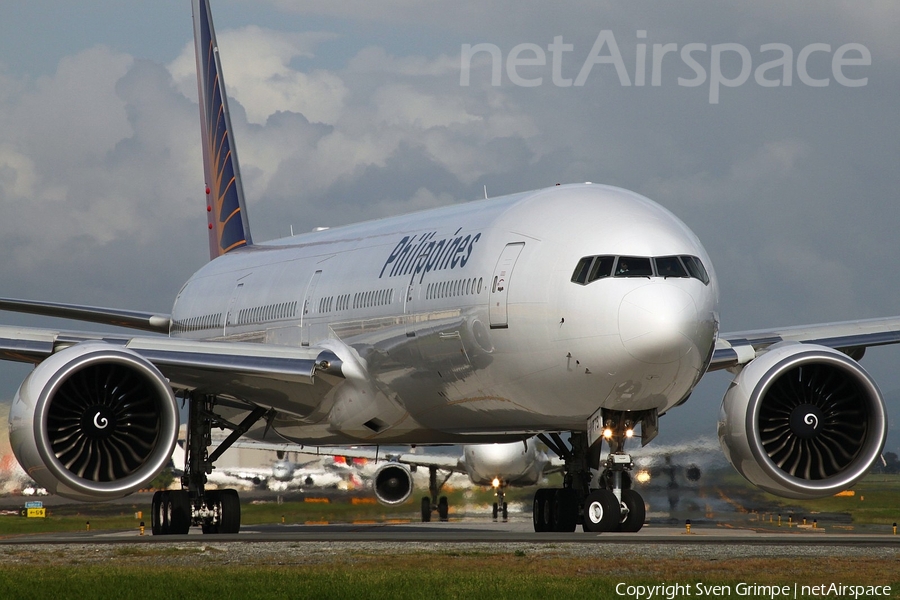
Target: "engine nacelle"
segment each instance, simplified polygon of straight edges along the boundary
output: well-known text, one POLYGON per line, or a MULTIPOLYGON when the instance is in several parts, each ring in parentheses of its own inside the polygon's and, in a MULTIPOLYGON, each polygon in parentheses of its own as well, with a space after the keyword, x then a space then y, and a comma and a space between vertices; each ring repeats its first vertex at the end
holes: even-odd
POLYGON ((407 466, 399 463, 386 463, 377 470, 374 476, 373 487, 377 500, 385 505, 392 506, 402 504, 411 496, 414 486, 411 472, 407 466))
POLYGON ((794 343, 782 343, 771 347, 767 352, 749 363, 735 378, 724 398, 718 426, 720 442, 730 463, 749 481, 769 492, 788 497, 802 499, 829 496, 850 487, 863 477, 880 455, 885 441, 887 420, 883 398, 875 382, 859 364, 841 352, 822 346, 794 343))
POLYGON ((149 362, 133 351, 101 341, 90 341, 74 345, 48 357, 32 371, 19 388, 10 411, 10 440, 14 453, 25 471, 40 485, 53 494, 81 501, 107 500, 126 496, 150 482, 168 463, 176 442, 179 425, 178 411, 173 393, 165 377, 149 362))

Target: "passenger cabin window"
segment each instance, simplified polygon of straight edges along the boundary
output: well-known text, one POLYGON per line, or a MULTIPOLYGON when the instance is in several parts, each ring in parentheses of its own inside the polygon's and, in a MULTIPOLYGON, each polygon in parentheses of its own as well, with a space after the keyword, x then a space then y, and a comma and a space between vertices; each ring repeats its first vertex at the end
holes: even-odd
POLYGON ((624 278, 630 277, 691 278, 701 281, 704 285, 708 285, 710 281, 708 273, 699 257, 684 255, 679 256, 647 257, 625 256, 590 256, 581 258, 578 262, 573 273, 571 281, 581 285, 587 285, 597 280, 609 277, 624 278))

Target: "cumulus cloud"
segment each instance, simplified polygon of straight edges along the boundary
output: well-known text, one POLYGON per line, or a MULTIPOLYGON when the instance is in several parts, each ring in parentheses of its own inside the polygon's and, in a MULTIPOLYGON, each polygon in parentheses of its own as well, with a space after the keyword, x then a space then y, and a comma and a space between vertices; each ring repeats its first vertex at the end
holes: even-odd
MULTIPOLYGON (((770 1, 739 6, 704 0, 656 4, 573 1, 560 8, 546 3, 314 2, 269 0, 267 9, 285 17, 284 23, 255 24, 256 1, 244 22, 217 21, 221 55, 255 240, 263 240, 301 231, 475 199, 487 188, 491 196, 572 181, 602 181, 642 192, 681 216, 706 244, 721 279, 723 331, 897 313, 894 267, 900 249, 896 205, 899 116, 896 106, 898 39, 890 27, 900 10, 895 2, 820 2, 813 8, 770 1), (528 42, 546 48, 558 34, 575 48, 563 56, 562 77, 575 78, 601 29, 613 30, 633 83, 638 44, 677 43, 741 43, 757 55, 761 43, 784 42, 796 51, 812 42, 865 44, 874 56, 865 88, 791 86, 765 89, 753 83, 721 90, 719 104, 710 106, 708 88, 679 86, 676 78, 692 76, 675 54, 668 54, 661 86, 622 86, 611 64, 596 64, 584 86, 558 87, 552 83, 552 61, 519 69, 522 77, 543 77, 543 84, 529 89, 510 84, 505 62, 513 46, 528 42), (488 54, 473 62, 469 86, 460 86, 461 44, 496 43, 504 60, 502 85, 493 86, 488 54), (305 15, 314 15, 317 31, 302 31, 305 15)), ((4 294, 167 311, 180 284, 207 259, 194 53, 188 27, 162 60, 146 60, 110 45, 81 47, 62 53, 53 71, 32 76, 25 68, 0 69, 0 250, 4 257, 4 294)))
MULTIPOLYGON (((379 42, 376 35, 353 36, 342 30, 309 32, 244 25, 236 29, 219 26, 219 43, 256 239, 284 235, 286 218, 299 226, 334 225, 439 202, 457 202, 479 197, 485 184, 493 194, 575 180, 603 181, 636 189, 660 201, 685 218, 727 264, 736 243, 747 247, 797 231, 817 232, 793 237, 801 248, 816 248, 846 225, 847 210, 840 207, 841 193, 858 184, 889 191, 895 182, 882 166, 875 176, 848 168, 854 153, 869 145, 876 160, 896 149, 895 138, 877 130, 857 139, 843 134, 874 120, 864 112, 878 109, 881 128, 889 130, 898 120, 875 90, 889 75, 874 64, 870 88, 857 90, 762 89, 751 84, 723 91, 720 106, 709 106, 706 91, 676 86, 674 70, 660 87, 619 86, 610 65, 596 65, 584 88, 552 86, 549 63, 523 71, 526 77, 542 76, 546 84, 533 88, 491 84, 490 62, 474 62, 470 86, 459 86, 460 44, 496 41, 505 59, 514 41, 547 44, 559 33, 576 46, 564 63, 565 76, 573 78, 600 28, 611 27, 619 38, 627 68, 633 71, 637 29, 648 28, 648 42, 735 41, 752 46, 766 37, 797 45, 820 40, 803 25, 792 28, 774 17, 780 10, 769 4, 741 12, 696 1, 692 12, 665 6, 641 16, 635 7, 574 2, 567 7, 581 18, 562 22, 534 2, 535 14, 514 10, 516 28, 492 28, 503 8, 470 2, 426 5, 401 1, 372 6, 273 1, 269 4, 287 12, 398 24, 429 20, 429 27, 453 32, 447 39, 407 46, 379 42), (327 44, 351 47, 344 61, 320 60, 327 44), (819 218, 812 228, 802 221, 812 205, 819 218), (736 214, 744 227, 737 231, 721 226, 736 214), (478 26, 459 30, 465 21, 478 26)), ((31 80, 5 73, 0 98, 0 200, 17 207, 16 226, 6 225, 8 238, 39 239, 51 226, 57 235, 34 244, 40 251, 10 251, 24 261, 38 261, 75 239, 102 246, 125 238, 148 244, 168 223, 148 223, 154 212, 165 211, 170 221, 196 223, 200 182, 194 50, 185 39, 180 52, 165 68, 100 45, 62 58, 55 73, 31 80)), ((895 51, 873 24, 897 9, 876 2, 853 20, 878 59, 895 51)), ((833 1, 797 22, 816 22, 832 33, 849 8, 833 1)), ((860 244, 881 260, 889 251, 860 244)), ((409 24, 409 35, 425 30, 409 24)))
MULTIPOLYGON (((339 77, 324 70, 304 72, 290 66, 293 60, 312 57, 316 45, 333 38, 334 34, 281 32, 248 25, 238 30, 225 30, 218 34, 220 60, 224 64, 225 80, 229 95, 242 104, 251 123, 264 124, 268 116, 280 111, 299 112, 312 122, 331 123, 339 117, 347 90, 339 77)), ((169 68, 183 93, 190 98, 196 98, 196 69, 193 43, 189 43, 169 68)))
POLYGON ((3 134, 0 138, 0 205, 5 215, 0 221, 0 247, 5 255, 5 283, 26 296, 50 283, 68 282, 66 288, 72 299, 94 274, 105 271, 90 264, 103 264, 104 250, 124 244, 130 249, 126 256, 138 263, 172 231, 181 230, 184 219, 194 212, 200 225, 202 194, 191 207, 186 201, 191 179, 200 180, 196 110, 176 89, 164 68, 102 47, 94 47, 62 59, 55 73, 34 80, 18 79, 18 93, 4 96, 0 109, 3 134))

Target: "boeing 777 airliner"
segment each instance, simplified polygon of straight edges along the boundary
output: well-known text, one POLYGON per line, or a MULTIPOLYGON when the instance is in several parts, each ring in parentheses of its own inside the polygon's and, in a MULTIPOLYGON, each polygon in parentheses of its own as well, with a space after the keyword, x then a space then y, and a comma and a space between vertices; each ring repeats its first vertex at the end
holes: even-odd
POLYGON ((735 377, 724 398, 718 433, 727 458, 746 478, 767 491, 798 499, 832 494, 856 483, 880 455, 886 432, 886 407, 877 385, 858 362, 867 346, 900 342, 900 317, 724 335, 719 333, 718 286, 711 259, 696 236, 673 214, 645 197, 623 189, 590 183, 558 186, 331 229, 264 243, 252 241, 209 1, 193 0, 193 9, 211 260, 182 286, 169 315, 7 299, 0 308, 117 325, 150 332, 131 335, 88 334, 36 328, 0 327, 0 357, 36 365, 17 392, 10 414, 10 438, 16 456, 29 475, 54 494, 87 501, 121 497, 145 486, 167 463, 177 439, 180 401, 188 403, 186 463, 181 490, 156 493, 153 502, 153 532, 182 535, 194 524, 207 533, 237 533, 241 507, 235 490, 205 490, 206 479, 220 454, 239 438, 310 445, 481 443, 512 442, 541 433, 565 462, 563 487, 541 490, 534 498, 534 524, 537 531, 637 531, 643 525, 644 501, 631 486, 629 445, 649 443, 657 433, 660 416, 684 403, 706 371, 728 368, 735 377), (232 431, 223 443, 210 451, 213 427, 232 431))
POLYGON ((510 486, 524 487, 537 485, 545 476, 560 470, 561 463, 549 457, 545 451, 539 450, 535 438, 518 442, 487 444, 467 444, 462 447, 462 455, 432 452, 391 453, 382 451, 378 448, 313 447, 257 442, 236 442, 237 446, 280 451, 291 451, 306 454, 356 458, 383 462, 374 473, 372 487, 378 502, 388 506, 402 504, 408 500, 414 489, 412 471, 418 468, 427 468, 429 473, 429 495, 421 498, 421 514, 423 523, 430 521, 435 512, 441 521, 447 521, 449 513, 448 498, 439 494, 453 473, 464 473, 474 485, 493 487, 496 498, 491 511, 493 518, 508 519, 508 507, 505 501, 505 489, 510 486))

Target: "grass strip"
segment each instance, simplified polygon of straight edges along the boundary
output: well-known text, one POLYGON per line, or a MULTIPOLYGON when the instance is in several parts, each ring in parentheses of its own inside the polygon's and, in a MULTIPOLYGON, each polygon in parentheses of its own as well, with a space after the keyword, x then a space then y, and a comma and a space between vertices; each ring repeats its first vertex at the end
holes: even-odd
MULTIPOLYGON (((900 577, 896 570, 896 560, 829 559, 811 569, 808 562, 796 559, 706 560, 668 560, 649 562, 633 557, 606 563, 586 558, 533 556, 518 552, 509 554, 463 553, 441 553, 373 555, 349 553, 336 562, 313 564, 243 565, 228 563, 228 553, 221 553, 207 562, 196 556, 194 566, 159 566, 166 558, 165 552, 143 557, 123 555, 106 563, 58 565, 53 558, 46 564, 0 565, 0 597, 28 599, 53 597, 173 598, 173 593, 185 597, 224 599, 237 598, 352 598, 356 599, 455 598, 550 598, 568 594, 604 598, 617 597, 616 586, 623 583, 651 585, 680 583, 689 586, 691 597, 700 597, 695 584, 729 586, 717 597, 769 598, 767 594, 755 595, 737 594, 738 582, 793 585, 801 576, 802 583, 892 584, 892 598, 900 591, 900 577), (806 568, 800 577, 798 573, 799 562, 806 568)), ((302 561, 303 553, 295 553, 293 558, 302 561)))

